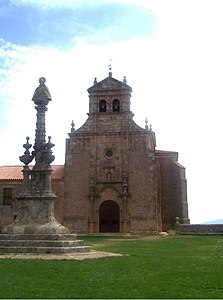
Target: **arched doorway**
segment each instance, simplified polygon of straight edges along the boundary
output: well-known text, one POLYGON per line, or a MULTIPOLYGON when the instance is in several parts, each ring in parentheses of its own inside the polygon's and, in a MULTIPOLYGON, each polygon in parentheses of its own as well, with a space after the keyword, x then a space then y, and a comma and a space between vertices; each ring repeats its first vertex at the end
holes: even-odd
POLYGON ((116 202, 111 200, 107 200, 102 203, 99 209, 99 232, 103 233, 110 232, 112 233, 119 232, 120 214, 119 210, 119 206, 116 202))

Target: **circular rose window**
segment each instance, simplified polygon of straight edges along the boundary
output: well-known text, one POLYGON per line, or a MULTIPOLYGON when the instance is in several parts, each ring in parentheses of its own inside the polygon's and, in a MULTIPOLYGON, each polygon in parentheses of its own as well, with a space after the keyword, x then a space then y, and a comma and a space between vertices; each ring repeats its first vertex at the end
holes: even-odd
POLYGON ((108 158, 112 157, 113 155, 113 151, 110 149, 108 149, 108 151, 107 149, 105 153, 108 158))

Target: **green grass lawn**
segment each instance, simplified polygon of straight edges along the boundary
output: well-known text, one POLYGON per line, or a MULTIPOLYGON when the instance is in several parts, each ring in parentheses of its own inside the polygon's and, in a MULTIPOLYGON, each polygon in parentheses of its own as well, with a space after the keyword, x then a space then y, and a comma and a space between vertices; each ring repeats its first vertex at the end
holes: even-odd
POLYGON ((183 236, 161 237, 84 237, 85 243, 92 245, 93 249, 121 253, 122 257, 110 257, 77 261, 73 260, 69 261, 11 260, 0 259, 0 298, 175 298, 223 298, 223 236, 183 236))

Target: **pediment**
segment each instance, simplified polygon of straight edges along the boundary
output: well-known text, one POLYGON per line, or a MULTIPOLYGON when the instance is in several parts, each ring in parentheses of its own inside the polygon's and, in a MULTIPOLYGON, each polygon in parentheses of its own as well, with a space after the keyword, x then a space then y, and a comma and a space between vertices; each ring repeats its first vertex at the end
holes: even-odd
POLYGON ((131 92, 132 90, 130 86, 129 86, 125 83, 109 76, 103 80, 95 84, 91 87, 88 90, 89 93, 95 90, 99 91, 100 90, 107 90, 122 89, 129 90, 131 92))

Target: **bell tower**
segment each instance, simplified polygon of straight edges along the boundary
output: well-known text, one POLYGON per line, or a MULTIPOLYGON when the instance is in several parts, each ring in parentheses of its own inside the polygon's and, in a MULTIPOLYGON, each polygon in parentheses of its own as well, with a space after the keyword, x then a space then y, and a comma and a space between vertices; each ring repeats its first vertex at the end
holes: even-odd
POLYGON ((130 114, 130 101, 132 89, 127 84, 126 76, 125 78, 124 76, 123 83, 113 78, 111 72, 109 72, 109 76, 105 79, 99 83, 97 83, 97 79, 95 78, 93 86, 88 89, 90 101, 89 102, 89 115, 94 114, 106 113, 108 114, 115 113, 130 114))

